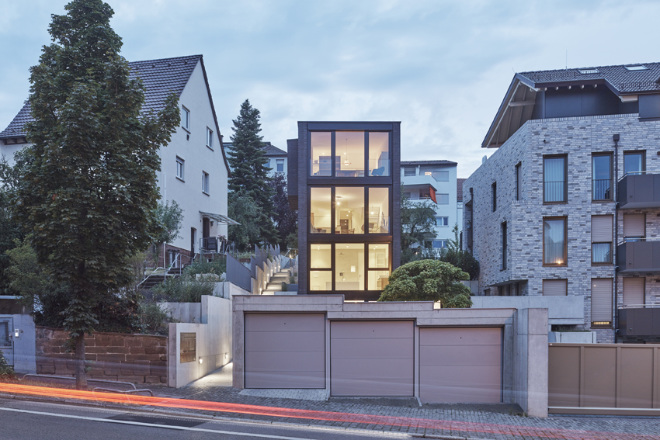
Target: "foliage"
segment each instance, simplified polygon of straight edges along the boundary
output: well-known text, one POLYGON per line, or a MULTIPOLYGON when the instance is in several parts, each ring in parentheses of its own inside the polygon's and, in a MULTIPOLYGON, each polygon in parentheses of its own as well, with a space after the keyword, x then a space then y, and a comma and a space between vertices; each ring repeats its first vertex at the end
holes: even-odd
MULTIPOLYGON (((278 240, 278 234, 273 222, 274 214, 273 200, 274 192, 271 180, 268 175, 269 169, 267 165, 268 161, 262 141, 259 110, 251 106, 247 99, 242 103, 239 115, 233 122, 233 134, 231 138, 234 147, 228 151, 228 159, 232 172, 229 180, 230 200, 236 197, 244 197, 252 200, 257 207, 252 225, 256 229, 254 232, 255 239, 247 245, 262 244, 275 244, 278 240)), ((233 225, 229 230, 229 236, 230 240, 238 243, 247 237, 233 225), (243 235, 238 239, 237 235, 243 235)))
POLYGON ((273 201, 274 207, 274 224, 278 231, 279 243, 282 250, 286 250, 289 245, 289 236, 294 233, 297 238, 297 211, 292 209, 288 201, 287 184, 286 177, 282 174, 277 174, 273 179, 273 183, 275 190, 273 201))
POLYGON ((442 308, 467 308, 471 307, 470 289, 460 282, 470 277, 464 272, 448 263, 435 260, 420 260, 404 264, 392 272, 388 283, 378 301, 441 301, 442 308))
POLYGON ((408 198, 402 195, 405 193, 401 190, 401 243, 402 249, 401 262, 405 263, 422 258, 422 250, 424 246, 424 242, 434 237, 435 211, 431 202, 427 200, 422 202, 413 202, 408 198))
POLYGON ((225 258, 217 257, 211 261, 208 261, 205 259, 195 261, 190 265, 184 268, 183 272, 184 276, 193 277, 198 274, 214 274, 220 276, 226 272, 226 268, 227 264, 225 258))
POLYGON ((10 379, 14 377, 14 371, 12 367, 8 365, 7 361, 6 360, 3 355, 2 351, 0 351, 0 379, 5 379, 9 378, 10 379))
POLYGON ((140 325, 142 333, 151 334, 168 335, 168 323, 173 321, 168 313, 162 310, 156 302, 150 301, 143 301, 140 305, 140 325))
POLYGON ((154 296, 154 300, 158 301, 179 302, 201 302, 201 295, 213 295, 214 282, 198 281, 188 277, 180 277, 178 278, 171 278, 153 288, 154 296))
POLYGON ((160 232, 154 237, 153 242, 155 244, 170 243, 179 238, 179 233, 183 219, 183 210, 181 209, 176 201, 169 201, 165 203, 159 202, 154 212, 154 216, 155 220, 160 227, 160 232))
POLYGON ((9 265, 9 257, 5 252, 14 247, 14 241, 23 238, 23 227, 13 213, 11 208, 13 205, 12 194, 17 178, 16 173, 18 172, 17 168, 10 167, 4 158, 0 158, 0 295, 7 295, 11 294, 9 290, 9 279, 6 271, 9 265))
POLYGON ((241 224, 235 225, 229 227, 229 236, 231 241, 235 243, 237 249, 241 252, 249 251, 253 244, 260 242, 259 227, 260 218, 259 211, 259 207, 253 199, 246 195, 240 193, 237 195, 233 195, 229 198, 228 207, 228 216, 241 224))
POLYGON ((449 240, 447 248, 443 249, 438 259, 449 263, 459 268, 468 274, 471 280, 478 279, 480 267, 479 263, 470 252, 462 249, 461 250, 458 230, 458 226, 455 226, 453 230, 454 234, 454 240, 449 240))
POLYGON ((77 387, 86 387, 84 335, 98 328, 106 300, 131 281, 129 261, 132 255, 144 249, 160 231, 152 216, 159 197, 155 174, 160 168, 159 149, 167 144, 180 119, 176 95, 167 98, 165 107, 157 114, 139 114, 145 98, 140 80, 130 79, 128 62, 120 55, 121 39, 110 26, 112 8, 101 0, 74 0, 65 7, 67 15, 53 15, 49 30, 53 43, 44 47, 38 65, 31 67, 30 102, 34 121, 27 125, 28 140, 33 146, 26 148, 25 171, 17 186, 17 212, 20 220, 31 226, 32 243, 39 261, 60 285, 67 285, 68 291, 61 297, 64 303, 63 322, 76 349, 76 367, 77 387))

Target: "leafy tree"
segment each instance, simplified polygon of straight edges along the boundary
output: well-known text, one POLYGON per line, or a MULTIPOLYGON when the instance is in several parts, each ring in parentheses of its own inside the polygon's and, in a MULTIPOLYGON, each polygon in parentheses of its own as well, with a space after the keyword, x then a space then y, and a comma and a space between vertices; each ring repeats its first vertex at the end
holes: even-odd
POLYGON ((238 195, 234 195, 229 198, 228 207, 228 216, 241 224, 229 227, 230 240, 234 242, 238 250, 242 252, 250 250, 252 245, 260 242, 259 229, 259 223, 261 219, 258 206, 252 198, 242 193, 238 193, 238 195))
POLYGON ((287 185, 286 178, 281 174, 277 174, 273 179, 273 183, 275 190, 273 201, 274 207, 274 222, 278 232, 279 242, 282 249, 287 249, 289 244, 288 237, 292 234, 296 234, 297 228, 297 211, 292 210, 288 201, 287 185))
POLYGON ((31 68, 30 102, 34 121, 27 126, 28 140, 33 145, 27 149, 25 174, 17 186, 18 199, 17 208, 21 220, 32 227, 32 245, 39 261, 57 282, 68 288, 64 298, 63 325, 69 332, 71 346, 75 347, 77 388, 86 388, 84 336, 99 326, 99 308, 104 300, 131 282, 129 259, 132 255, 146 248, 159 231, 152 215, 159 197, 155 174, 160 169, 159 148, 167 144, 180 119, 176 96, 172 95, 158 114, 139 114, 144 100, 143 87, 139 81, 130 79, 128 62, 120 56, 121 40, 108 23, 114 12, 103 0, 74 0, 65 7, 67 15, 53 15, 49 30, 53 43, 44 47, 38 65, 31 68))
MULTIPOLYGON (((259 110, 251 106, 249 100, 245 100, 241 106, 239 116, 233 122, 233 134, 231 138, 234 147, 228 151, 228 158, 232 171, 229 181, 229 189, 233 196, 246 196, 252 199, 258 208, 256 214, 257 240, 251 244, 255 244, 259 242, 273 244, 278 241, 277 231, 273 223, 274 213, 273 201, 274 191, 271 180, 268 175, 269 169, 267 165, 268 161, 262 141, 259 110)), ((229 229, 230 240, 237 242, 235 225, 229 229)))
POLYGON ((9 266, 9 257, 5 252, 15 246, 14 241, 23 237, 23 228, 20 222, 16 218, 11 209, 13 205, 12 194, 17 178, 15 169, 9 166, 3 157, 0 161, 0 295, 7 295, 11 294, 9 290, 9 280, 6 271, 9 266))
POLYGON ((163 203, 159 202, 153 214, 156 222, 159 227, 159 233, 155 235, 152 242, 153 246, 153 261, 158 265, 160 246, 174 241, 179 237, 179 233, 183 219, 183 211, 175 201, 163 203))
POLYGON ((479 263, 470 252, 462 249, 461 250, 458 230, 458 226, 455 226, 453 230, 454 234, 454 239, 448 241, 448 247, 442 250, 438 259, 449 263, 459 268, 468 274, 471 280, 477 279, 479 275, 479 263))
POLYGON ((402 195, 405 193, 401 190, 401 227, 402 231, 401 236, 401 243, 402 249, 401 262, 405 263, 422 258, 422 251, 426 241, 435 236, 434 230, 435 220, 435 211, 430 201, 417 202, 413 202, 408 198, 402 195))
POLYGON ((388 283, 378 301, 441 301, 442 308, 469 308, 472 304, 470 297, 470 289, 460 281, 469 279, 468 274, 446 262, 428 259, 411 262, 403 265, 392 272, 388 283))

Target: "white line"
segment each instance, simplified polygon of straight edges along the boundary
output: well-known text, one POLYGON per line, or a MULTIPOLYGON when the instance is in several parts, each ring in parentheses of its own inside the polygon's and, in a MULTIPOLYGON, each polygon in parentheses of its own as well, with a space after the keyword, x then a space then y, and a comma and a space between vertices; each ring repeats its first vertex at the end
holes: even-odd
POLYGON ((178 430, 185 431, 192 431, 218 434, 237 435, 243 436, 283 440, 314 440, 314 439, 299 437, 288 437, 269 434, 261 434, 229 431, 215 430, 200 428, 166 425, 129 421, 124 421, 111 419, 61 414, 10 408, 0 408, 0 410, 5 411, 23 413, 37 415, 83 420, 98 422, 112 423, 139 426, 178 430))

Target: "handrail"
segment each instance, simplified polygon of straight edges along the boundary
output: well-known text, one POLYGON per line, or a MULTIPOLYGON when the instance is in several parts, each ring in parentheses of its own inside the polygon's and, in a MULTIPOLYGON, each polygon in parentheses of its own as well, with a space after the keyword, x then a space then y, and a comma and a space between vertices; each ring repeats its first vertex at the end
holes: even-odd
POLYGON ((174 267, 177 262, 179 262, 178 269, 179 267, 179 275, 181 275, 182 269, 180 262, 181 262, 181 254, 177 253, 175 257, 169 267, 166 269, 163 267, 158 267, 156 268, 141 281, 141 282, 136 285, 136 288, 138 288, 148 279, 153 275, 157 273, 158 271, 163 270, 165 271, 165 274, 168 274, 170 270, 174 267))
POLYGON ((656 308, 660 308, 660 304, 654 304, 629 304, 623 305, 618 307, 618 309, 637 309, 656 308))

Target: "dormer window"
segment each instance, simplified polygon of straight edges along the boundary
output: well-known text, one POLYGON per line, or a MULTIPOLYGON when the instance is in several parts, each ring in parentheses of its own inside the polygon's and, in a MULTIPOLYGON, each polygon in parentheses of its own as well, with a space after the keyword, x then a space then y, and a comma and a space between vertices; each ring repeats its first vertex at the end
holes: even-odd
POLYGON ((628 66, 623 66, 629 71, 638 71, 649 70, 647 69, 649 68, 644 65, 632 65, 628 66))

